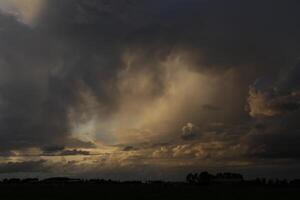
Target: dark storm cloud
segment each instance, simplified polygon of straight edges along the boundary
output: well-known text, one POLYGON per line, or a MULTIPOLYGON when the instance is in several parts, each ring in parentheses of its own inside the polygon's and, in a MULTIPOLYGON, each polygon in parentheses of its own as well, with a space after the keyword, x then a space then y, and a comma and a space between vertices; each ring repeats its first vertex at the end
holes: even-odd
POLYGON ((280 118, 269 120, 271 121, 264 120, 265 125, 265 129, 254 129, 243 139, 251 148, 256 149, 262 149, 258 152, 252 153, 249 154, 255 157, 267 159, 287 159, 298 160, 300 155, 299 140, 299 126, 297 122, 298 116, 299 118, 299 113, 294 113, 290 115, 280 118))
POLYGON ((50 169, 50 167, 46 166, 45 163, 47 161, 41 160, 37 161, 32 161, 14 162, 4 163, 0 164, 0 172, 1 174, 6 173, 12 173, 27 172, 31 172, 29 173, 36 172, 48 172, 50 169))
POLYGON ((52 153, 59 152, 63 150, 64 150, 65 147, 61 146, 49 146, 42 148, 43 152, 46 153, 52 153))
MULTIPOLYGON (((4 14, 0 14, 0 151, 6 152, 10 150, 34 147, 40 148, 46 152, 62 151, 67 147, 76 149, 66 154, 87 154, 75 148, 93 148, 95 144, 70 138, 71 130, 69 111, 73 110, 77 114, 72 120, 87 121, 84 101, 82 95, 82 90, 87 91, 96 99, 98 106, 94 108, 104 120, 118 110, 122 97, 117 83, 125 64, 122 58, 124 51, 135 49, 141 50, 140 57, 134 64, 135 71, 145 71, 153 75, 151 80, 153 84, 147 97, 156 97, 164 94, 166 85, 165 81, 166 75, 159 67, 160 61, 165 61, 171 52, 177 49, 189 52, 189 62, 193 63, 191 69, 196 72, 206 72, 210 74, 219 74, 231 69, 240 73, 232 93, 221 91, 216 95, 219 104, 205 105, 199 110, 209 112, 220 113, 229 108, 230 116, 238 112, 236 121, 247 125, 252 123, 243 108, 234 110, 232 104, 239 106, 246 103, 248 88, 258 77, 270 77, 278 81, 272 88, 277 93, 259 96, 254 92, 253 101, 262 96, 259 106, 255 111, 273 118, 272 110, 279 114, 279 119, 269 119, 271 128, 265 124, 265 133, 252 133, 246 143, 251 146, 265 145, 263 156, 296 157, 299 151, 297 141, 299 128, 296 122, 299 114, 299 98, 297 86, 299 82, 299 68, 288 68, 298 62, 299 52, 299 1, 253 1, 221 0, 211 1, 181 0, 153 1, 115 0, 111 1, 101 0, 49 0, 34 27, 23 24, 15 18, 4 14), (292 144, 292 150, 282 149, 288 144, 292 144), (281 121, 276 129, 276 120, 281 121)), ((220 134, 222 127, 215 127, 216 133, 203 135, 208 138, 223 138, 222 141, 235 136, 234 142, 238 142, 237 134, 243 135, 248 130, 241 130, 237 127, 225 128, 229 133, 220 134)), ((199 132, 188 126, 184 128, 182 138, 186 140, 195 138, 199 132)), ((10 164, 16 172, 21 168, 27 169, 29 162, 24 164, 10 164)), ((186 116, 179 116, 180 119, 193 118, 188 121, 198 120, 198 114, 193 115, 187 112, 186 116)), ((249 107, 257 105, 255 101, 250 103, 249 107)), ((33 163, 37 167, 43 163, 33 163)), ((261 125, 267 123, 262 119, 261 125)))
POLYGON ((90 155, 90 152, 88 151, 73 149, 71 150, 66 150, 62 151, 59 155, 63 156, 67 156, 80 155, 90 155))
POLYGON ((81 143, 74 139, 70 142, 67 138, 69 133, 69 126, 67 118, 68 107, 73 104, 78 99, 78 95, 74 93, 77 87, 74 83, 62 81, 54 75, 55 68, 58 64, 56 59, 58 55, 55 55, 56 48, 52 44, 52 39, 18 22, 12 17, 1 15, 1 19, 3 28, 0 34, 2 43, 1 48, 1 63, 0 108, 1 112, 0 127, 1 131, 0 135, 2 143, 0 149, 17 149, 25 147, 39 147, 50 143, 65 145, 65 143, 81 143))
POLYGON ((234 0, 228 1, 192 1, 194 0, 182 1, 177 1, 155 2, 141 4, 140 10, 145 9, 143 6, 150 4, 155 8, 156 12, 152 11, 151 20, 146 22, 146 28, 140 28, 131 35, 132 40, 128 40, 137 46, 141 45, 148 50, 152 50, 156 52, 164 48, 173 48, 179 46, 193 49, 199 62, 212 68, 213 67, 224 68, 241 66, 252 67, 256 66, 256 70, 262 73, 267 70, 271 71, 275 68, 281 67, 287 63, 293 61, 298 55, 299 50, 294 41, 299 41, 297 36, 299 32, 296 7, 300 2, 292 1, 284 3, 276 1, 251 1, 240 3, 242 2, 234 0), (165 9, 168 7, 172 9, 165 9))
MULTIPOLYGON (((63 2, 54 0, 48 2, 48 8, 42 21, 45 28, 70 41, 79 48, 87 47, 88 52, 95 50, 106 50, 111 57, 122 45, 143 47, 146 51, 150 51, 149 55, 158 55, 178 46, 192 48, 197 52, 195 56, 211 67, 216 65, 220 68, 236 67, 238 65, 244 65, 248 66, 260 65, 260 70, 266 71, 262 68, 269 68, 280 67, 296 57, 299 50, 294 42, 299 40, 297 36, 300 30, 297 25, 297 1, 291 1, 284 3, 276 1, 252 1, 242 3, 236 0, 224 1, 197 1, 191 0, 185 1, 181 0, 173 1, 99 1, 91 0, 87 1, 69 0, 63 2)), ((113 72, 117 66, 108 66, 108 71, 113 72)))
POLYGON ((248 101, 249 102, 250 114, 257 121, 257 125, 250 132, 246 138, 250 145, 262 147, 263 151, 256 156, 267 158, 280 158, 299 159, 300 151, 299 145, 300 127, 298 122, 300 115, 300 105, 299 84, 297 84, 300 76, 299 65, 298 63, 297 65, 290 67, 283 73, 279 74, 279 77, 274 82, 264 89, 257 86, 252 86, 250 90, 250 95, 248 101))
POLYGON ((51 154, 55 153, 64 154, 76 154, 76 152, 79 154, 85 154, 85 151, 77 150, 78 149, 70 150, 65 149, 66 147, 66 146, 70 148, 77 148, 75 147, 84 148, 95 148, 95 146, 93 143, 89 142, 85 142, 71 138, 66 141, 64 141, 65 146, 59 145, 45 146, 41 148, 42 152, 48 155, 51 154))
POLYGON ((12 17, 1 14, 0 16, 2 28, 0 33, 1 43, 0 52, 1 50, 1 69, 0 100, 1 104, 0 106, 1 114, 0 125, 1 149, 22 148, 22 147, 35 146, 46 141, 52 142, 52 139, 59 135, 67 129, 64 123, 65 117, 63 110, 55 116, 51 117, 57 111, 61 111, 56 106, 54 102, 51 102, 51 96, 48 92, 48 74, 49 66, 52 62, 51 42, 44 40, 45 38, 36 31, 18 22, 12 17))

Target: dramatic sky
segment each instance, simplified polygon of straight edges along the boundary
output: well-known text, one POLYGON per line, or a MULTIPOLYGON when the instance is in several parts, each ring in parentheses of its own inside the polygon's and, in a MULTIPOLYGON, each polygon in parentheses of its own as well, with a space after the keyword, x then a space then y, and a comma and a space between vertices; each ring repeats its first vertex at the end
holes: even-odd
POLYGON ((0 0, 0 177, 49 176, 67 176, 124 179, 157 179, 182 180, 188 172, 207 170, 240 172, 249 177, 261 176, 294 178, 300 176, 300 54, 300 2, 296 0, 277 1, 273 0, 56 0, 0 0))

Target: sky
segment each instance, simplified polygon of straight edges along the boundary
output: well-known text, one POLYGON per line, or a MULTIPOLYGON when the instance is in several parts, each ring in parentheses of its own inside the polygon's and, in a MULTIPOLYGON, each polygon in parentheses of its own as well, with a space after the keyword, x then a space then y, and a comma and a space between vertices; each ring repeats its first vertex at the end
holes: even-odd
POLYGON ((37 177, 64 176, 88 178, 141 179, 183 180, 187 173, 197 171, 221 172, 226 171, 242 173, 247 177, 263 176, 273 178, 300 178, 299 168, 300 164, 300 42, 299 1, 293 0, 284 1, 258 0, 247 1, 231 0, 44 0, 0 0, 0 177, 37 177))

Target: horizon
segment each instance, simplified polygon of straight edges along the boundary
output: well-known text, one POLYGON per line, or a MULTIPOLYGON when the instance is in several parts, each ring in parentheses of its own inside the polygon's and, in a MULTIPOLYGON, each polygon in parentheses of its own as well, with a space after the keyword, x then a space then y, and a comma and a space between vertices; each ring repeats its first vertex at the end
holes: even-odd
POLYGON ((116 179, 111 179, 111 177, 103 178, 105 177, 82 177, 54 176, 50 176, 38 177, 40 176, 24 177, 19 176, 13 177, 4 177, 0 178, 0 183, 10 183, 12 180, 16 183, 29 181, 28 183, 34 182, 38 182, 43 183, 49 181, 56 181, 61 182, 76 181, 84 182, 89 181, 108 182, 125 183, 129 182, 150 183, 160 182, 165 183, 179 183, 198 184, 202 184, 198 182, 193 182, 187 177, 190 176, 201 177, 200 175, 204 173, 208 174, 210 181, 211 181, 219 177, 225 180, 230 181, 231 179, 225 176, 229 174, 230 175, 235 176, 234 180, 237 175, 239 180, 237 183, 247 182, 250 183, 256 183, 260 181, 265 181, 259 184, 270 184, 267 182, 272 182, 271 184, 276 184, 276 181, 280 182, 285 180, 285 184, 289 184, 295 181, 300 181, 300 178, 295 177, 293 178, 287 178, 276 176, 278 177, 267 177, 263 176, 259 177, 250 177, 244 176, 244 174, 229 172, 228 171, 224 172, 211 173, 207 171, 198 171, 196 172, 191 172, 187 174, 184 178, 176 180, 158 179, 120 179, 114 178, 116 179))

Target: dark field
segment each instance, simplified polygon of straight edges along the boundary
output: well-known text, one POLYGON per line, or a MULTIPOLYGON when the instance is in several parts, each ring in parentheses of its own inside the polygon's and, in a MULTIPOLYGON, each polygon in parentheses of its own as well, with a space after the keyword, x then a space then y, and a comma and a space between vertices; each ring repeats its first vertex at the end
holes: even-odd
POLYGON ((182 200, 195 199, 203 199, 207 200, 222 199, 237 199, 241 200, 268 199, 280 199, 284 200, 295 199, 300 199, 300 187, 296 186, 274 186, 234 185, 212 185, 208 186, 202 185, 191 185, 184 183, 102 183, 30 183, 23 184, 25 183, 16 183, 12 184, 0 184, 0 199, 7 200, 11 199, 22 200, 31 199, 38 200, 81 199, 139 199, 137 200, 146 199, 152 200, 167 199, 178 199, 182 200))

